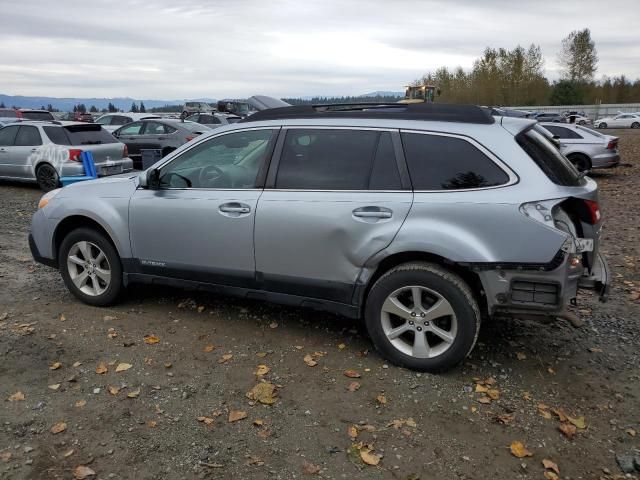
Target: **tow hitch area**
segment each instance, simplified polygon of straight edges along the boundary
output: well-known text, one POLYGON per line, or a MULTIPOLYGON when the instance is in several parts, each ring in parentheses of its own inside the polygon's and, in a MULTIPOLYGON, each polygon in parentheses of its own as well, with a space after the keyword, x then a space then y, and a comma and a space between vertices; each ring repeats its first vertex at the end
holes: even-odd
POLYGON ((583 275, 579 281, 578 288, 596 290, 599 295, 599 300, 602 302, 606 302, 608 298, 611 281, 610 271, 606 261, 601 254, 598 254, 590 275, 588 274, 583 275))

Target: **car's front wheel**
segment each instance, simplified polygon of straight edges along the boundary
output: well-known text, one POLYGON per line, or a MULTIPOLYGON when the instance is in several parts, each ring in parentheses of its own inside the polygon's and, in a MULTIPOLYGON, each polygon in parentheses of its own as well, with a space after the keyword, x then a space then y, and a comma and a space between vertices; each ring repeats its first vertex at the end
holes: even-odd
POLYGON ((640 124, 639 122, 635 122, 631 124, 631 128, 635 128, 634 129, 640 128, 640 124))
POLYGON ((599 129, 603 129, 607 128, 607 123, 605 122, 601 122, 598 126, 599 129))
POLYGON ((88 228, 79 228, 69 233, 64 239, 60 247, 58 256, 59 266, 64 282, 73 295, 85 303, 96 306, 105 306, 115 303, 123 288, 121 263, 118 253, 112 244, 101 232, 88 228))
POLYGON ((427 263, 407 263, 394 268, 379 278, 369 293, 365 309, 365 318, 368 331, 375 346, 384 357, 401 366, 422 371, 435 372, 447 370, 460 363, 471 351, 476 343, 480 326, 480 311, 476 300, 469 286, 457 275, 435 264, 427 263))

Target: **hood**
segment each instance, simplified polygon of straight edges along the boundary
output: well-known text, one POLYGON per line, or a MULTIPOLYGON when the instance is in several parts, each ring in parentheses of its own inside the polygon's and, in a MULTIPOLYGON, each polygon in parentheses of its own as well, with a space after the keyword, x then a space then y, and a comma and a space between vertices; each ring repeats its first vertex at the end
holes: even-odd
POLYGON ((139 171, 138 173, 128 173, 99 178, 95 180, 91 180, 75 183, 62 188, 58 196, 61 198, 83 196, 111 197, 118 198, 131 196, 137 187, 139 171))

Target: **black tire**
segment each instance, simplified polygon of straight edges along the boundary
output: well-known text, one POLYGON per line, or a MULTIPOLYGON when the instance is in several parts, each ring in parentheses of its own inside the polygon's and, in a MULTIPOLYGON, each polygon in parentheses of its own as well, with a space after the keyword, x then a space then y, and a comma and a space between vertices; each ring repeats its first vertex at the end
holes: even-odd
MULTIPOLYGON (((365 308, 365 320, 368 332, 377 350, 388 360, 400 366, 416 370, 431 372, 441 372, 452 368, 464 360, 474 347, 478 337, 481 320, 480 310, 472 291, 462 278, 438 265, 429 263, 416 262, 399 265, 383 275, 375 283, 368 295, 365 308), (431 358, 420 358, 403 352, 394 346, 384 332, 382 308, 385 301, 391 294, 403 288, 414 286, 424 287, 436 292, 449 302, 457 320, 457 333, 448 348, 440 354, 431 358)), ((416 325, 423 321, 417 319, 416 325)), ((415 332, 406 332, 410 335, 415 332)))
POLYGON ((579 172, 582 172, 591 170, 592 166, 591 160, 586 155, 578 154, 569 155, 568 159, 569 159, 579 172))
MULTIPOLYGON (((60 271, 63 279, 67 287, 73 295, 83 302, 95 306, 107 306, 116 303, 123 289, 122 268, 120 258, 116 250, 109 240, 102 233, 90 228, 79 228, 70 232, 63 240, 59 249, 58 256, 58 262, 60 271), (87 294, 78 288, 72 279, 67 260, 71 248, 79 242, 89 242, 100 249, 106 257, 110 272, 110 282, 104 291, 97 295, 91 295, 87 294)), ((91 278, 91 282, 96 281, 91 278)))
POLYGON ((631 124, 631 128, 638 129, 636 128, 640 128, 640 123, 638 122, 634 122, 631 124))
POLYGON ((608 127, 606 126, 608 126, 606 122, 603 122, 598 125, 599 130, 600 129, 604 129, 608 127))
POLYGON ((57 188, 60 186, 59 175, 55 168, 51 165, 47 163, 41 163, 36 169, 36 180, 38 185, 43 192, 48 192, 57 188))
POLYGON ((578 125, 584 126, 585 124, 586 126, 586 121, 584 120, 580 120, 578 123, 578 125))

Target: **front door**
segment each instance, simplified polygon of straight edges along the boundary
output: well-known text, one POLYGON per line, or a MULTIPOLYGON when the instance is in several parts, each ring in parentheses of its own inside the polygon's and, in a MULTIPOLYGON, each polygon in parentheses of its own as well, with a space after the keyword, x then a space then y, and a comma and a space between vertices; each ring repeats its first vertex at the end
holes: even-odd
POLYGON ((15 144, 15 139, 20 127, 16 125, 11 126, 6 126, 0 130, 0 176, 5 177, 15 177, 14 160, 13 160, 15 144))
POLYGON ((255 231, 257 276, 266 290, 351 304, 354 286, 363 266, 370 257, 389 245, 409 212, 413 195, 406 180, 402 183, 394 150, 393 132, 373 129, 307 128, 288 128, 279 160, 273 162, 267 181, 267 187, 259 201, 255 231))
POLYGON ((130 203, 130 235, 132 251, 141 272, 175 278, 242 287, 254 287, 255 267, 253 234, 257 202, 262 192, 257 179, 270 157, 277 134, 276 129, 250 129, 227 133, 201 141, 159 168, 160 187, 156 189, 137 189, 130 203))

